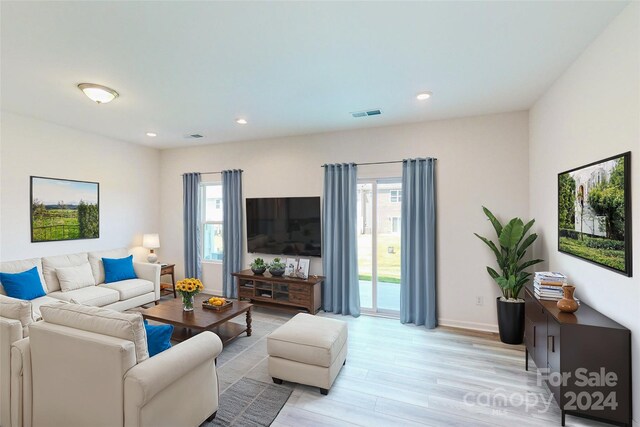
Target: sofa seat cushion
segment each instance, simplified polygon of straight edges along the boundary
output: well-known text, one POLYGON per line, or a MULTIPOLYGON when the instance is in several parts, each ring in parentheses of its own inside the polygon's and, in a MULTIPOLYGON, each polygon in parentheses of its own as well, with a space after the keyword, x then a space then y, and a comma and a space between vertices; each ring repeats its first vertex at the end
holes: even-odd
POLYGON ((299 313, 267 337, 267 349, 269 355, 306 364, 324 367, 330 367, 332 363, 338 356, 347 340, 347 324, 343 321, 315 316, 303 313, 299 313))
MULTIPOLYGON (((135 347, 136 363, 139 363, 149 358, 146 333, 141 313, 122 313, 110 309, 73 304, 66 304, 59 302, 56 304, 46 305, 41 308, 43 318, 45 322, 124 339, 133 342, 135 347)), ((101 291, 116 292, 112 290, 96 288, 101 291)))
POLYGON ((92 287, 87 287, 65 292, 60 291, 52 292, 47 296, 68 302, 85 305, 101 307, 119 301, 119 294, 116 290, 103 288, 96 286, 90 286, 92 287))
POLYGON ((30 301, 31 303, 31 309, 33 321, 38 321, 42 319, 41 311, 40 309, 42 305, 62 302, 58 299, 47 296, 43 296, 30 301))
POLYGON ((120 301, 125 300, 149 293, 154 292, 154 284, 150 281, 142 279, 130 279, 111 283, 98 285, 98 288, 103 288, 118 291, 120 301))

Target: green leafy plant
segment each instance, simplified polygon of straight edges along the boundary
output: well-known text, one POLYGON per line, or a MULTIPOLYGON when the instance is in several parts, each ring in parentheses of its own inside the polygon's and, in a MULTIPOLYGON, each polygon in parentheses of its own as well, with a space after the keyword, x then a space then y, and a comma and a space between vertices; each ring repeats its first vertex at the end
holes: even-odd
POLYGON ((532 274, 524 270, 544 260, 538 259, 523 261, 528 248, 537 238, 537 233, 526 235, 536 221, 532 220, 525 224, 520 218, 512 218, 504 227, 489 210, 483 206, 483 211, 492 224, 498 237, 498 245, 489 239, 474 233, 480 239, 491 249, 496 257, 500 273, 487 265, 487 271, 500 287, 505 299, 517 299, 523 287, 532 274))
POLYGON ((281 259, 279 258, 274 258, 274 259, 269 265, 269 269, 272 270, 278 270, 285 269, 286 265, 285 263, 281 262, 281 259))
POLYGON ((267 266, 267 265, 262 258, 256 258, 250 265, 251 268, 256 269, 266 268, 267 266))

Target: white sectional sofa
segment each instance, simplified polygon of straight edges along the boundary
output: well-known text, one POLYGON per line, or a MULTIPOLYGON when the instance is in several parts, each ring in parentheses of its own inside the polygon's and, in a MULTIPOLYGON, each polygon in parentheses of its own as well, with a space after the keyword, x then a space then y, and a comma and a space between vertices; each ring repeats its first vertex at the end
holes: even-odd
MULTIPOLYGON (((7 427, 11 425, 11 401, 18 402, 22 400, 19 396, 12 396, 11 375, 10 355, 12 344, 28 336, 30 324, 41 320, 40 307, 45 304, 62 301, 84 305, 101 307, 119 311, 124 311, 145 304, 158 301, 160 297, 160 264, 133 263, 137 278, 123 281, 105 284, 105 276, 102 258, 121 258, 129 256, 127 248, 80 253, 4 262, 0 262, 0 272, 11 273, 23 272, 36 266, 46 295, 29 301, 16 300, 6 296, 4 290, 0 284, 0 427, 7 427), (95 285, 62 292, 55 268, 75 267, 86 263, 90 265, 95 285)), ((14 407, 21 406, 15 402, 14 407)))

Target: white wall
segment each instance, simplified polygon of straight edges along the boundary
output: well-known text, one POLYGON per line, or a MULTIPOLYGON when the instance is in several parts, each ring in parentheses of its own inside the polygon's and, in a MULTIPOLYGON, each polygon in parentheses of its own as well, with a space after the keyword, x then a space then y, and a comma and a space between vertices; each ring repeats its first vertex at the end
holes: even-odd
MULTIPOLYGON (((176 262, 178 276, 183 276, 182 173, 196 171, 216 171, 232 168, 243 168, 244 197, 303 196, 323 195, 323 163, 384 161, 423 156, 437 157, 438 304, 441 323, 496 331, 496 312, 494 299, 498 294, 497 286, 487 275, 485 265, 494 263, 489 250, 474 236, 473 231, 491 236, 492 229, 480 210, 483 204, 491 208, 503 218, 528 215, 528 117, 526 112, 512 113, 324 134, 166 150, 161 152, 161 238, 163 242, 159 257, 166 262, 176 262), (484 306, 476 306, 476 296, 484 296, 484 306)), ((219 264, 204 264, 204 285, 215 293, 221 291, 221 269, 219 264)), ((401 166, 397 164, 389 166, 360 166, 360 176, 401 176, 401 166)), ((312 261, 311 274, 321 274, 320 259, 312 261)), ((253 259, 253 255, 245 254, 245 266, 253 259)))
POLYGON ((640 4, 634 3, 628 6, 539 100, 530 112, 530 214, 537 218, 543 237, 536 247, 536 255, 547 260, 549 269, 565 272, 577 287, 576 295, 591 306, 632 330, 634 417, 637 426, 640 414, 640 197, 640 124, 640 4), (557 251, 557 173, 627 151, 632 151, 632 172, 633 257, 635 277, 629 278, 557 251))
MULTIPOLYGON (((160 156, 157 150, 114 140, 30 118, 3 112, 0 137, 0 261, 120 247, 133 247, 141 245, 141 235, 146 232, 159 232, 159 170, 160 156), (54 242, 31 243, 30 238, 30 175, 100 182, 100 238, 94 239, 54 242)), ((134 252, 137 257, 146 255, 145 249, 137 248, 134 252)))

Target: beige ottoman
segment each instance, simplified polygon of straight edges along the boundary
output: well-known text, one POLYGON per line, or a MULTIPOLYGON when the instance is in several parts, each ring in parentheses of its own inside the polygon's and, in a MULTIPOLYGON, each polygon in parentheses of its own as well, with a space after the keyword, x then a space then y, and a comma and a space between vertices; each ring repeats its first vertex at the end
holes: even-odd
POLYGON ((269 374, 275 383, 281 384, 283 380, 312 386, 319 387, 322 394, 326 395, 346 360, 347 348, 347 324, 343 321, 315 316, 309 314, 299 313, 267 337, 268 365, 269 374))

